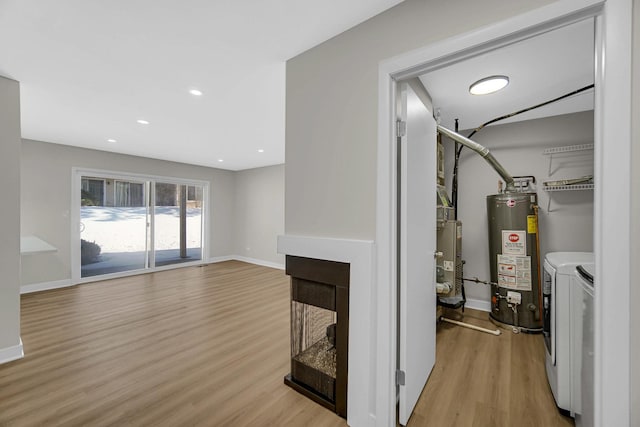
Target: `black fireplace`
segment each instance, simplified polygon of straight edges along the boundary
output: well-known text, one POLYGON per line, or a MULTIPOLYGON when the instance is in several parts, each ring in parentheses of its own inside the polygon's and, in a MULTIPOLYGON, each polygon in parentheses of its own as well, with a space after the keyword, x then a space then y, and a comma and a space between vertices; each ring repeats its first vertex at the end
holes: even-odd
POLYGON ((286 256, 286 273, 291 276, 291 373, 284 378, 285 383, 311 399, 346 418, 347 410, 348 335, 349 325, 349 275, 350 265, 346 263, 292 256, 286 256))

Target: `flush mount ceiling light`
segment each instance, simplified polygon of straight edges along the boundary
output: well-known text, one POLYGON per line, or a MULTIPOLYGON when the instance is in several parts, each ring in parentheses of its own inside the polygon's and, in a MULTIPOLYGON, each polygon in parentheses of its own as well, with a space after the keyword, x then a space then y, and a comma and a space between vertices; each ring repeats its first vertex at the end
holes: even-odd
POLYGON ((203 95, 203 92, 197 89, 191 89, 190 88, 189 93, 195 96, 199 96, 203 95))
POLYGON ((145 125, 148 125, 149 123, 149 121, 141 119, 139 119, 138 118, 137 123, 145 125))
POLYGON ((259 149, 257 150, 259 153, 263 153, 264 151, 264 149, 259 149))
POLYGON ((218 159, 218 162, 224 162, 224 160, 222 159, 218 159))
POLYGON ((106 140, 108 141, 107 142, 113 143, 117 142, 117 140, 110 138, 106 140))
POLYGON ((499 75, 495 75, 478 80, 469 87, 469 92, 474 95, 483 95, 493 93, 498 91, 506 87, 509 83, 509 79, 507 76, 499 75))

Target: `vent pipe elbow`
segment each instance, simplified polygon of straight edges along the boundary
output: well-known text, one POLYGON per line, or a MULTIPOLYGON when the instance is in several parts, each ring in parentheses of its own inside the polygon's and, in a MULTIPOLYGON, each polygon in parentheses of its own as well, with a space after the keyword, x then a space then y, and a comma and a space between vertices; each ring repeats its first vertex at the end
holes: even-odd
POLYGON ((502 177, 505 182, 507 192, 515 192, 516 190, 514 179, 498 161, 494 157, 487 148, 464 136, 440 125, 437 125, 437 131, 455 141, 469 148, 483 157, 498 174, 502 177))

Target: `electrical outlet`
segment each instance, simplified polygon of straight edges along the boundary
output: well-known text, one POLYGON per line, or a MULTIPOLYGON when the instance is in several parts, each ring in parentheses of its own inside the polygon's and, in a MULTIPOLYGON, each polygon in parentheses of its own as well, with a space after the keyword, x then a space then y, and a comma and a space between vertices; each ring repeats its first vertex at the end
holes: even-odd
POLYGON ((522 300, 522 294, 518 292, 508 291, 507 294, 507 302, 513 304, 521 304, 522 300))

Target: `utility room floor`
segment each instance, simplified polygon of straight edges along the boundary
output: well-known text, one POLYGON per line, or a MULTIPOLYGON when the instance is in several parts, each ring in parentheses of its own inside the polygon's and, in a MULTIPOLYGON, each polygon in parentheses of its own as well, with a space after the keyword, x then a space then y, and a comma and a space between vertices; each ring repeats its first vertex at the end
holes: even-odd
POLYGON ((437 330, 436 363, 407 427, 430 426, 446 427, 450 426, 499 427, 506 426, 530 427, 574 426, 573 419, 561 414, 555 404, 546 376, 544 361, 544 342, 541 334, 516 334, 505 328, 497 328, 489 319, 488 313, 467 308, 462 319, 459 311, 445 311, 446 317, 494 330, 499 329, 503 334, 496 336, 446 323, 440 322, 437 330))

